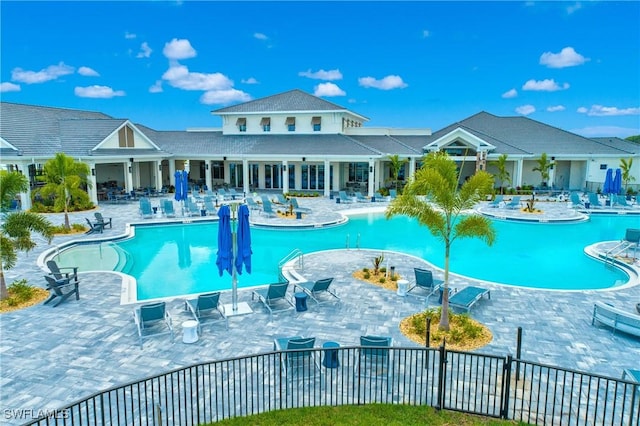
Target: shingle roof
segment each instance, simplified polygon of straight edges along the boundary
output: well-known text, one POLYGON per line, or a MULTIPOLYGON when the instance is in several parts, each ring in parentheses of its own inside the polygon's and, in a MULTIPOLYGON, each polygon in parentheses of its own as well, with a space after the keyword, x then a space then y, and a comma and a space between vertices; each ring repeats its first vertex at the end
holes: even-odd
MULTIPOLYGON (((285 92, 232 106, 211 111, 216 114, 257 113, 295 111, 295 112, 314 111, 335 111, 348 112, 346 108, 307 93, 299 89, 295 89, 285 92)), ((368 120, 368 118, 361 116, 362 117, 368 120)))
POLYGON ((372 136, 362 135, 351 135, 349 137, 358 141, 368 147, 377 151, 381 155, 392 155, 396 154, 401 156, 410 155, 421 155, 422 151, 421 147, 425 145, 425 137, 415 137, 420 139, 421 143, 418 148, 414 148, 408 143, 411 140, 405 141, 401 137, 381 135, 372 136))

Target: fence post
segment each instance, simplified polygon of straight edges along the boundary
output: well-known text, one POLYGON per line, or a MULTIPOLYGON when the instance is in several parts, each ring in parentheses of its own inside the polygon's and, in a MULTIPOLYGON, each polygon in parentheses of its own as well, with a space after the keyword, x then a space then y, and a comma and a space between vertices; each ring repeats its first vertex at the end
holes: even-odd
POLYGON ((508 355, 503 366, 503 372, 502 395, 500 412, 500 416, 503 420, 508 418, 509 401, 510 397, 510 382, 511 376, 512 356, 508 355))
POLYGON ((447 357, 445 345, 447 340, 443 339, 443 342, 439 349, 439 364, 438 391, 437 389, 438 395, 437 404, 435 408, 438 410, 444 409, 445 382, 446 371, 447 357))
POLYGON ((426 318, 426 330, 425 343, 425 347, 429 348, 430 346, 430 334, 431 318, 432 317, 428 316, 426 318))
POLYGON ((515 376, 516 383, 518 382, 520 374, 520 361, 521 357, 522 335, 522 327, 518 327, 517 332, 516 353, 516 378, 515 376))

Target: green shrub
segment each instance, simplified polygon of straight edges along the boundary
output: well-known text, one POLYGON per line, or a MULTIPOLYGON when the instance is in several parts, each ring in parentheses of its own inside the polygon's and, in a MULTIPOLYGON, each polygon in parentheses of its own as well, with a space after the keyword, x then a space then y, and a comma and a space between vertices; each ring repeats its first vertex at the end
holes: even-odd
POLYGON ((379 278, 379 282, 382 284, 384 284, 386 282, 386 278, 383 276, 379 278))
POLYGON ((397 281, 399 277, 398 276, 397 274, 393 274, 390 278, 391 280, 395 282, 396 281, 397 281))
POLYGON ((370 273, 368 272, 364 272, 363 276, 365 279, 369 279, 370 277, 370 273))
POLYGON ((22 279, 13 282, 7 289, 10 295, 10 298, 14 300, 15 304, 27 301, 31 299, 34 295, 34 288, 28 285, 26 279, 22 279))
POLYGON ((72 231, 77 232, 86 232, 88 228, 84 225, 76 223, 74 223, 70 225, 70 229, 69 230, 65 229, 64 224, 53 226, 53 230, 55 234, 68 234, 72 232, 72 231))
POLYGON ((369 268, 365 268, 367 267, 363 268, 363 272, 366 273, 370 272, 369 271, 369 268))

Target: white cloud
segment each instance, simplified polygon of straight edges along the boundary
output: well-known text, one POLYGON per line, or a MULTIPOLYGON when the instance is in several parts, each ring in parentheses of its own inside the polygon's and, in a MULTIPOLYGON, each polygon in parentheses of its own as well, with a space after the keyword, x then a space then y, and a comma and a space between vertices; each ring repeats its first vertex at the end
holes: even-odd
POLYGON ((169 42, 165 44, 163 51, 164 56, 171 60, 178 60, 191 58, 197 56, 196 50, 191 46, 189 41, 185 39, 178 39, 174 38, 169 42))
POLYGON ((336 84, 327 82, 328 83, 323 83, 319 84, 314 87, 314 96, 319 96, 317 97, 324 96, 328 97, 339 96, 345 96, 346 92, 339 88, 336 84))
POLYGON ((309 68, 309 70, 297 73, 299 76, 306 77, 312 79, 326 80, 331 81, 336 80, 340 80, 344 77, 338 69, 326 71, 321 69, 313 73, 309 68))
POLYGON ((400 88, 405 88, 409 86, 405 83, 404 83, 401 77, 396 75, 389 75, 380 80, 376 80, 375 78, 371 77, 362 77, 358 79, 359 85, 366 88, 375 88, 383 90, 390 90, 400 88))
POLYGON ((259 81, 253 77, 251 77, 247 79, 242 79, 241 82, 245 84, 259 84, 259 81))
POLYGON ((523 105, 518 107, 514 110, 519 114, 524 115, 528 115, 534 113, 536 110, 534 106, 532 105, 523 105))
POLYGON ((225 105, 236 102, 246 102, 251 100, 251 96, 246 93, 239 90, 230 88, 225 90, 211 90, 204 93, 200 98, 200 102, 207 105, 216 104, 225 105))
POLYGON ((84 66, 82 66, 78 68, 78 74, 82 75, 83 76, 91 76, 89 77, 99 76, 99 73, 94 70, 91 68, 84 66))
POLYGON ((577 2, 575 3, 570 5, 566 7, 566 11, 569 15, 579 10, 583 7, 581 2, 577 2))
POLYGON ((640 108, 634 108, 636 107, 620 109, 617 107, 607 107, 600 105, 592 105, 591 108, 581 107, 576 110, 580 113, 585 113, 589 116, 617 116, 636 115, 640 115, 640 108))
POLYGON ((13 83, 7 82, 3 82, 1 83, 0 84, 0 93, 9 92, 16 92, 21 90, 20 86, 13 83))
POLYGON ((501 97, 506 99, 510 98, 514 98, 517 97, 518 93, 516 89, 514 88, 513 88, 508 91, 504 93, 503 93, 501 97))
POLYGON ((76 96, 86 98, 112 98, 118 96, 125 96, 125 92, 121 90, 115 91, 111 88, 106 86, 92 85, 94 86, 82 87, 75 87, 74 92, 76 96))
POLYGON ((265 34, 257 32, 253 34, 253 37, 259 40, 268 40, 268 38, 265 34))
POLYGON ((636 128, 626 128, 615 126, 593 126, 579 129, 575 129, 569 130, 573 133, 581 135, 587 137, 613 137, 626 138, 630 136, 638 135, 640 129, 636 128))
POLYGON ((137 37, 135 33, 131 33, 127 31, 125 33, 125 39, 135 39, 137 37))
POLYGON ((562 105, 556 105, 554 106, 550 106, 545 109, 549 112, 554 112, 563 111, 567 109, 562 105))
POLYGON ((29 84, 38 84, 57 79, 58 77, 71 74, 74 72, 74 68, 70 66, 66 65, 62 62, 57 65, 52 65, 39 71, 28 71, 21 68, 16 68, 12 70, 12 80, 29 84))
POLYGON ((545 65, 550 68, 562 68, 581 65, 590 60, 579 54, 571 47, 565 47, 558 53, 546 52, 541 55, 539 62, 541 65, 545 65))
POLYGON ((141 45, 139 53, 136 56, 136 58, 148 58, 151 56, 152 50, 149 46, 147 42, 143 42, 141 45))
POLYGON ((152 93, 159 93, 163 92, 162 84, 162 80, 158 80, 149 88, 149 92, 152 93))
POLYGON ((565 90, 570 87, 568 83, 564 83, 561 85, 553 79, 547 79, 538 81, 531 79, 526 82, 522 87, 523 90, 536 91, 554 91, 565 90))
POLYGON ((427 38, 431 35, 429 30, 423 30, 423 33, 422 34, 423 38, 427 38))
POLYGON ((221 73, 209 73, 209 74, 194 72, 190 72, 187 67, 179 64, 174 64, 163 74, 162 79, 167 81, 171 86, 185 90, 221 91, 233 88, 233 81, 221 73))

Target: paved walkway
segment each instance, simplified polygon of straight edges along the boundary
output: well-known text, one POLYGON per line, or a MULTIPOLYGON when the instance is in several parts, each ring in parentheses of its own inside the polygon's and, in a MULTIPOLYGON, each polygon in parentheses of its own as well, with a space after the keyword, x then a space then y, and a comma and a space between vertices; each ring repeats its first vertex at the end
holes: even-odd
MULTIPOLYGON (((401 334, 397 326, 401 319, 423 309, 425 300, 414 297, 401 297, 392 292, 353 279, 351 273, 356 269, 369 265, 379 251, 355 250, 338 250, 304 255, 304 275, 312 280, 331 276, 342 302, 317 306, 311 301, 307 312, 297 313, 293 310, 275 314, 272 319, 261 305, 251 300, 250 291, 240 291, 238 300, 248 302, 255 313, 231 318, 228 332, 220 322, 206 326, 200 340, 194 344, 183 344, 181 338, 181 323, 190 318, 183 309, 183 300, 178 299, 167 301, 177 334, 171 343, 166 336, 146 340, 142 350, 139 345, 130 307, 120 305, 121 277, 115 274, 94 272, 82 274, 80 288, 81 299, 68 301, 55 308, 40 305, 0 316, 1 335, 0 348, 0 405, 5 409, 53 409, 109 387, 198 362, 232 357, 271 350, 274 336, 298 335, 315 336, 319 345, 328 340, 338 341, 345 345, 356 345, 361 334, 392 335, 397 345, 416 345, 401 334)), ((640 339, 590 325, 593 302, 601 300, 631 311, 640 298, 640 285, 614 291, 570 292, 535 290, 475 282, 491 290, 491 299, 479 302, 472 310, 471 315, 488 326, 494 335, 493 341, 478 352, 503 355, 515 353, 517 327, 523 327, 523 359, 619 377, 624 368, 640 368, 640 339)), ((364 203, 338 204, 332 199, 301 199, 300 206, 312 208, 313 213, 301 219, 318 223, 332 222, 341 216, 339 211, 373 206, 364 203)), ((21 255, 18 265, 7 273, 7 282, 25 277, 33 284, 43 284, 39 255, 51 247, 43 243, 30 253, 21 255)), ((125 233, 126 223, 140 221, 136 203, 119 205, 99 205, 104 216, 114 218, 114 229, 107 229, 102 236, 111 237, 125 233)), ((384 253, 402 276, 412 277, 414 267, 427 267, 435 270, 436 277, 442 277, 442 272, 426 261, 398 253, 384 253)), ((548 203, 543 208, 548 219, 569 214, 565 203, 548 203)), ((264 217, 254 212, 252 221, 262 224, 290 224, 299 220, 264 217)), ((55 237, 53 246, 75 239, 92 239, 90 236, 55 237)), ((453 275, 451 286, 459 288, 474 282, 453 275)), ((93 213, 72 213, 71 223, 81 223, 93 213)), ((62 214, 48 215, 53 223, 62 223, 62 214)), ((1 417, 1 424, 18 424, 22 421, 1 417)), ((223 303, 230 303, 230 295, 224 294, 223 303)), ((386 203, 375 203, 382 210, 386 203)), ((164 220, 156 217, 144 222, 164 220)))

